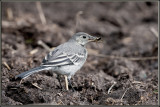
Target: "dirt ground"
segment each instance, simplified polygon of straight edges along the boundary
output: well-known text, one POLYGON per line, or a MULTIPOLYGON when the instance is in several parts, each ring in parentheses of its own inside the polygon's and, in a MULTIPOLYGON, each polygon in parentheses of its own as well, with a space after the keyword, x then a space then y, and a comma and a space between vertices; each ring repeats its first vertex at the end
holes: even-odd
POLYGON ((69 2, 41 3, 43 12, 39 13, 37 6, 34 2, 17 3, 19 2, 7 3, 2 3, 2 80, 2 105, 24 105, 28 104, 63 105, 158 105, 158 99, 158 38, 156 34, 158 30, 158 2, 69 2), (86 46, 89 51, 89 54, 86 62, 82 69, 75 74, 72 78, 73 85, 76 91, 72 93, 72 90, 66 91, 65 88, 64 76, 61 77, 63 88, 61 91, 56 75, 49 71, 45 71, 37 73, 27 78, 20 85, 20 80, 16 80, 14 77, 18 74, 40 65, 43 59, 48 52, 49 51, 37 42, 41 40, 51 48, 55 47, 68 40, 74 32, 79 32, 80 30, 89 34, 101 37, 103 41, 99 43, 91 43, 86 46), (41 20, 39 16, 45 14, 46 24, 44 19, 41 20), (81 11, 84 13, 80 15, 81 11))

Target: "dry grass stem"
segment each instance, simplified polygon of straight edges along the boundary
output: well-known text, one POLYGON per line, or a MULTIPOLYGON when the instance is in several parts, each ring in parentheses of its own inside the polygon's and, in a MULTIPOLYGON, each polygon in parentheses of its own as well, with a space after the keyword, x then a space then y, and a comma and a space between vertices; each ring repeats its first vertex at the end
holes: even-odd
POLYGON ((35 50, 30 51, 31 56, 32 55, 38 52, 38 49, 33 49, 35 50))
POLYGON ((47 24, 46 23, 46 20, 42 7, 40 2, 36 2, 36 6, 39 13, 40 19, 43 25, 47 24))
POLYGON ((43 89, 37 85, 39 84, 35 83, 32 83, 32 85, 41 90, 43 89))
POLYGON ((108 94, 109 94, 114 86, 115 86, 116 82, 114 81, 112 86, 108 89, 108 94))
POLYGON ((20 81, 20 85, 23 81, 23 80, 22 78, 20 81))
POLYGON ((122 103, 123 101, 123 97, 124 97, 126 93, 130 88, 127 88, 123 94, 120 100, 122 103))
POLYGON ((52 51, 51 50, 43 41, 39 40, 37 43, 39 44, 37 45, 40 45, 45 49, 48 51, 52 51))
POLYGON ((128 57, 114 56, 110 55, 98 54, 91 54, 94 55, 98 57, 107 58, 119 59, 124 58, 122 59, 127 59, 132 61, 145 60, 154 60, 158 59, 158 56, 146 57, 134 57, 136 58, 132 57, 128 57))
POLYGON ((158 59, 158 56, 154 56, 152 57, 139 57, 133 58, 129 58, 125 57, 128 59, 133 61, 140 60, 154 60, 158 59))
POLYGON ((11 8, 7 8, 7 16, 8 20, 12 20, 13 18, 13 13, 11 8))
POLYGON ((131 83, 136 84, 141 84, 143 82, 138 81, 134 81, 131 83))
POLYGON ((5 62, 2 63, 7 67, 8 70, 12 70, 11 69, 7 63, 5 62))
POLYGON ((59 100, 60 101, 56 104, 58 105, 62 105, 60 104, 65 105, 62 101, 63 100, 59 100))
POLYGON ((150 30, 154 35, 155 36, 158 38, 158 31, 156 31, 156 29, 152 27, 150 27, 150 30))
POLYGON ((73 32, 75 33, 77 29, 80 24, 80 15, 83 14, 83 11, 79 11, 76 15, 76 16, 75 20, 76 24, 75 28, 73 32))

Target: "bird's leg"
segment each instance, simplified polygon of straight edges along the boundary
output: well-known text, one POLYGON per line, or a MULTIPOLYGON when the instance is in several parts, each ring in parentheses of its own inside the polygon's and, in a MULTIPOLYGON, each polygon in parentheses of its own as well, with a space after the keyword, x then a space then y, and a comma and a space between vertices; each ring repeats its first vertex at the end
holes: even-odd
POLYGON ((65 80, 66 89, 68 92, 68 77, 65 75, 64 74, 65 80))
POLYGON ((57 78, 61 89, 62 89, 62 83, 61 85, 60 75, 57 74, 57 78))
POLYGON ((73 92, 76 90, 74 89, 72 83, 71 85, 71 80, 68 78, 69 85, 72 89, 73 92))

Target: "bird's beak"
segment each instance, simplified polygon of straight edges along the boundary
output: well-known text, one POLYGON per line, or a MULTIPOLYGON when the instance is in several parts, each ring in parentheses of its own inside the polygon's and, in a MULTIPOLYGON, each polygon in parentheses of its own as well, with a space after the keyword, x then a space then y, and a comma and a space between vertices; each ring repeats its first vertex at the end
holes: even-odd
POLYGON ((90 36, 89 38, 89 42, 97 42, 101 40, 101 37, 90 36))

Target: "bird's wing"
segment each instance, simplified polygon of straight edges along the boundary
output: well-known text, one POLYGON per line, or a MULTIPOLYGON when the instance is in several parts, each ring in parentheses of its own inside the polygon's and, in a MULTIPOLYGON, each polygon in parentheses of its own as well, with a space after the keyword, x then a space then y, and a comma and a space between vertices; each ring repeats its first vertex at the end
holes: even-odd
POLYGON ((85 54, 77 53, 73 53, 61 52, 57 49, 53 51, 48 54, 45 58, 42 63, 42 66, 49 66, 49 67, 53 66, 53 67, 57 66, 72 65, 78 65, 80 61, 84 60, 85 58, 85 54))

